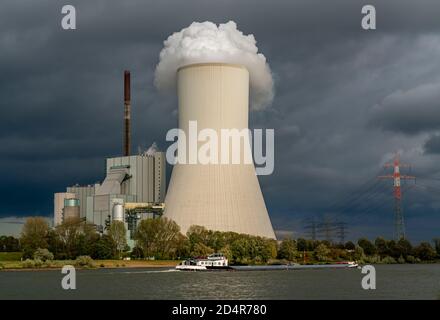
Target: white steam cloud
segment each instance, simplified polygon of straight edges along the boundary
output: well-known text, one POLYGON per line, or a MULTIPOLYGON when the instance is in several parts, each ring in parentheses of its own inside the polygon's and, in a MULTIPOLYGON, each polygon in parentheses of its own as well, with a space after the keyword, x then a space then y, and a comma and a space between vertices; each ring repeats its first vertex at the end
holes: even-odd
POLYGON ((201 23, 194 22, 188 27, 172 34, 164 43, 164 47, 160 54, 160 61, 156 68, 155 75, 155 85, 160 91, 174 89, 176 84, 176 72, 179 67, 194 63, 218 62, 238 64, 244 65, 249 70, 251 91, 250 100, 251 108, 255 110, 263 109, 270 104, 273 98, 273 81, 271 72, 264 55, 258 52, 255 39, 253 35, 245 35, 237 29, 236 23, 232 21, 222 24, 217 25, 209 21, 201 23))

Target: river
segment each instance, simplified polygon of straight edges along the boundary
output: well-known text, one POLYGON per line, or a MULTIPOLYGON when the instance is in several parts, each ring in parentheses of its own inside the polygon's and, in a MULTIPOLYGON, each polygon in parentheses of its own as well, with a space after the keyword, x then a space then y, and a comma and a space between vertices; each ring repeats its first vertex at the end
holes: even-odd
POLYGON ((58 270, 26 271, 0 271, 0 299, 440 299, 440 264, 421 264, 407 265, 376 265, 376 290, 363 290, 360 282, 364 275, 358 268, 348 269, 302 270, 280 271, 190 272, 182 272, 166 269, 104 269, 78 270, 76 274, 77 286, 76 290, 64 290, 61 286, 61 280, 64 275, 58 270))

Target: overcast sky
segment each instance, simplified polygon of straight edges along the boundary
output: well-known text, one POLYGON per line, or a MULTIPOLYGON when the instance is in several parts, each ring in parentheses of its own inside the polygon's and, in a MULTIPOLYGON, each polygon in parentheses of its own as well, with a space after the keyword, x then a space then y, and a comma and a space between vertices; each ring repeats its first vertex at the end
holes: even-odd
POLYGON ((154 72, 164 40, 173 32, 178 31, 195 21, 222 23, 233 20, 244 33, 254 35, 260 51, 266 56, 275 80, 275 99, 267 110, 251 112, 251 127, 275 129, 275 170, 273 175, 259 178, 275 230, 302 235, 305 217, 327 217, 348 223, 349 238, 383 236, 391 238, 393 230, 392 181, 377 182, 376 175, 392 173, 381 169, 395 151, 400 151, 402 161, 412 165, 411 172, 419 177, 415 187, 409 183, 404 190, 404 210, 408 237, 413 241, 428 240, 440 235, 440 1, 389 1, 224 1, 191 0, 159 1, 59 1, 3 0, 0 5, 0 166, 0 217, 22 217, 32 215, 52 216, 54 192, 63 191, 66 185, 95 183, 104 179, 104 158, 121 154, 122 126, 122 76, 124 68, 132 71, 133 151, 156 142, 162 150, 166 148, 165 133, 177 125, 175 96, 158 93, 153 84, 154 72), (77 10, 77 31, 65 31, 60 28, 62 4, 73 4, 77 10), (361 30, 361 7, 366 3, 375 5, 377 10, 377 31, 361 30))

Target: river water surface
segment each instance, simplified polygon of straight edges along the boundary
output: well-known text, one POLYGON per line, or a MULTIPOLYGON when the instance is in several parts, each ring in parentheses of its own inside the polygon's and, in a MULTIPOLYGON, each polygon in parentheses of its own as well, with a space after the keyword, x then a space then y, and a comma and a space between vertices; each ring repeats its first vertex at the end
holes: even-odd
POLYGON ((80 270, 76 272, 77 290, 62 290, 61 280, 64 275, 59 271, 8 271, 0 272, 0 299, 440 299, 440 264, 418 264, 416 265, 376 265, 376 290, 363 290, 360 282, 364 274, 357 268, 349 269, 297 270, 283 271, 181 272, 168 269, 104 269, 80 270))

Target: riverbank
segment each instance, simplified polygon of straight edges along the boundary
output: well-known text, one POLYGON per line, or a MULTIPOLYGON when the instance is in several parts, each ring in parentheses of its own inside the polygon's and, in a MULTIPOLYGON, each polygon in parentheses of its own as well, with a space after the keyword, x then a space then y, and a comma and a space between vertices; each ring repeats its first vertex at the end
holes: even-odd
MULTIPOLYGON (((66 265, 73 265, 78 269, 108 269, 131 268, 173 268, 181 262, 177 260, 93 260, 91 265, 85 266, 78 265, 76 260, 54 260, 49 262, 45 262, 38 266, 29 266, 23 261, 0 261, 0 271, 34 271, 55 270, 59 270, 66 265)), ((304 267, 305 268, 333 265, 334 262, 323 262, 319 263, 298 264, 294 267, 290 267, 293 269, 304 267)), ((270 269, 271 267, 275 268, 284 266, 288 264, 269 264, 265 265, 249 265, 251 266, 236 265, 237 269, 249 267, 256 267, 255 269, 268 267, 270 269)), ((440 261, 432 261, 430 262, 419 263, 421 264, 440 264, 440 261)), ((375 265, 387 264, 385 263, 372 263, 375 265)), ((369 263, 360 263, 360 265, 367 264, 369 263)), ((400 263, 392 263, 396 265, 400 263)))
MULTIPOLYGON (((96 269, 103 268, 107 269, 116 268, 146 268, 169 267, 175 267, 181 261, 173 260, 93 260, 92 266, 88 266, 84 267, 79 266, 78 268, 89 269, 93 268, 96 269)), ((77 267, 75 260, 55 260, 48 262, 44 262, 41 266, 37 267, 28 267, 21 261, 0 261, 0 271, 33 271, 53 269, 56 270, 60 269, 66 265, 74 265, 77 267)))

